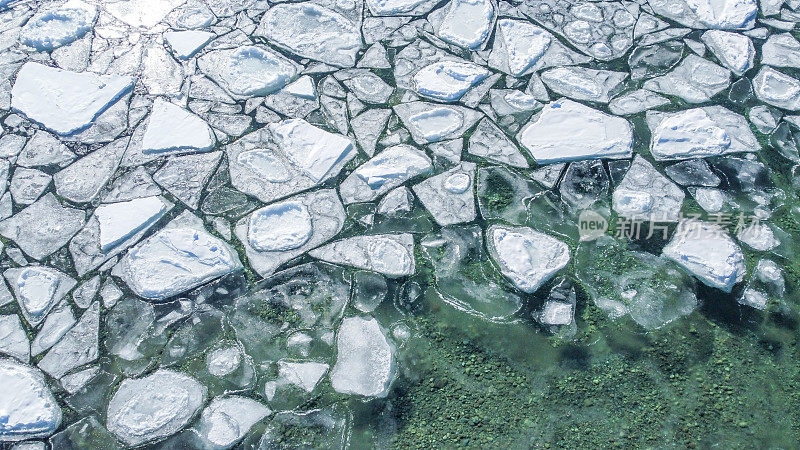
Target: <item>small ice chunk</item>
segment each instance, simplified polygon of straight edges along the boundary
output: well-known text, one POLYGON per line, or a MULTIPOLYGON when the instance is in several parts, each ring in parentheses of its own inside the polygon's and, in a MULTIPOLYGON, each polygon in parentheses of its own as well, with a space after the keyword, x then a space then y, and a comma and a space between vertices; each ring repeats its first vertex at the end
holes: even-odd
POLYGON ((669 99, 653 92, 643 89, 632 91, 616 97, 609 102, 609 111, 616 115, 631 115, 670 104, 669 99))
POLYGON ((100 247, 102 251, 107 253, 140 231, 150 227, 162 217, 170 209, 161 196, 150 196, 124 202, 104 204, 100 205, 94 212, 100 225, 100 247))
POLYGON ((470 137, 467 152, 473 155, 488 159, 488 160, 520 168, 528 168, 529 164, 516 144, 508 138, 504 132, 487 117, 480 120, 480 122, 470 137))
POLYGON ((248 433, 252 426, 271 413, 270 408, 250 398, 239 396, 215 397, 203 411, 195 428, 199 436, 214 448, 221 449, 231 448, 248 433))
POLYGON ((541 75, 541 80, 552 90, 558 94, 577 100, 606 103, 610 101, 611 93, 616 90, 629 74, 625 72, 619 72, 604 70, 598 70, 581 67, 559 67, 545 70, 541 75))
POLYGON ((171 158, 153 175, 153 179, 161 186, 191 209, 198 209, 201 195, 222 157, 221 151, 207 153, 183 155, 171 158))
POLYGON ((501 225, 491 225, 487 232, 487 245, 490 254, 499 267, 501 272, 512 281, 515 286, 522 291, 528 293, 534 292, 561 269, 566 266, 570 259, 570 251, 567 244, 547 234, 539 232, 527 227, 516 227, 501 225))
POLYGON ((359 26, 341 14, 313 2, 285 3, 273 6, 263 16, 255 35, 264 37, 276 45, 303 58, 308 58, 338 67, 353 67, 362 44, 361 32, 359 26))
POLYGON ((776 67, 785 67, 800 68, 800 42, 790 33, 772 34, 761 47, 761 64, 776 67))
POLYGON ((737 33, 718 30, 709 30, 702 34, 701 39, 722 64, 729 69, 735 74, 740 76, 749 69, 753 67, 755 55, 755 48, 750 38, 741 34, 737 33))
POLYGON ((381 273, 389 277, 394 278, 411 275, 415 272, 414 243, 412 235, 407 233, 401 234, 392 234, 357 236, 342 239, 309 252, 310 256, 330 263, 346 265, 381 273))
POLYGON ((474 186, 476 164, 468 162, 462 162, 459 166, 447 171, 429 178, 413 186, 413 191, 440 226, 444 226, 473 221, 476 216, 474 186))
POLYGON ((39 12, 27 21, 20 31, 21 41, 26 45, 40 51, 50 51, 69 44, 79 39, 93 28, 97 13, 96 7, 78 0, 71 0, 53 8, 49 8, 39 12))
POLYGON ((59 341, 75 324, 76 320, 71 307, 66 302, 62 302, 49 313, 40 330, 31 343, 31 354, 35 356, 43 352, 51 347, 59 341))
POLYGON ((26 144, 18 156, 15 162, 18 166, 31 167, 57 165, 62 166, 67 164, 73 160, 75 156, 60 140, 53 135, 43 130, 39 130, 34 135, 26 144))
POLYGON ((107 428, 129 446, 138 446, 142 444, 159 440, 174 434, 188 424, 204 403, 207 391, 205 387, 189 376, 170 370, 160 369, 150 375, 137 379, 127 379, 122 382, 108 404, 107 421, 107 428))
POLYGON ((98 303, 94 303, 83 314, 79 321, 65 334, 63 338, 50 349, 37 365, 46 373, 56 379, 62 377, 74 369, 94 361, 99 357, 99 314, 100 308, 98 303))
POLYGON ((301 119, 290 119, 268 125, 276 143, 292 162, 304 171, 312 180, 319 182, 331 176, 331 169, 343 162, 353 158, 356 152, 353 144, 347 137, 329 132, 312 125, 301 119))
POLYGON ((9 268, 3 274, 11 286, 24 317, 31 326, 35 327, 42 322, 51 310, 75 285, 76 281, 58 270, 42 266, 30 266, 18 268, 9 268))
POLYGON ((753 86, 756 97, 760 100, 770 105, 789 110, 800 110, 800 81, 779 71, 767 66, 763 66, 753 80, 753 86))
POLYGON ((649 111, 646 116, 648 125, 651 131, 650 151, 654 158, 659 161, 714 156, 738 152, 752 151, 760 147, 745 118, 720 106, 699 107, 671 113, 660 113, 649 111))
POLYGON ((637 154, 625 176, 615 189, 612 197, 613 209, 622 216, 631 220, 675 222, 679 221, 685 195, 683 190, 660 173, 647 161, 637 154))
POLYGON ((735 284, 743 280, 746 272, 743 252, 726 231, 717 225, 695 220, 685 220, 680 222, 676 231, 670 242, 664 247, 662 255, 672 260, 692 274, 706 285, 730 292, 735 284))
POLYGON ((570 303, 566 303, 558 301, 548 301, 544 306, 544 308, 539 317, 540 322, 545 325, 555 325, 557 326, 568 325, 572 323, 574 314, 574 306, 570 303))
POLYGON ((238 269, 241 265, 236 252, 223 241, 215 237, 206 231, 201 220, 188 212, 184 212, 157 233, 138 244, 128 252, 114 269, 113 273, 121 278, 136 295, 149 300, 161 301, 181 293, 238 269))
POLYGON ((490 75, 490 71, 478 65, 464 61, 444 61, 431 64, 418 71, 413 78, 417 93, 425 97, 446 102, 458 101, 470 88, 490 75))
MULTIPOLYGON (((0 316, 0 353, 11 356, 26 364, 30 360, 31 350, 30 343, 18 315, 12 314, 8 315, 0 316)), ((1 442, 3 437, 0 437, 1 442)))
POLYGON ((772 228, 767 224, 759 222, 753 222, 753 223, 739 231, 736 236, 738 240, 744 243, 751 248, 757 251, 767 251, 772 250, 779 246, 781 243, 774 235, 772 228))
POLYGON ((50 436, 58 429, 61 423, 62 413, 60 406, 48 387, 44 377, 40 371, 26 364, 25 365, 9 358, 0 360, 0 390, 0 410, 4 419, 0 423, 0 442, 14 442, 50 436))
POLYGON ((337 341, 337 361, 330 374, 331 383, 334 390, 340 393, 370 397, 385 397, 395 376, 395 363, 394 348, 375 318, 350 317, 344 319, 338 330, 337 341))
POLYGON ((716 187, 721 183, 721 179, 713 172, 706 161, 702 159, 690 159, 665 167, 665 172, 672 180, 681 185, 686 186, 695 186, 716 187))
POLYGON ((599 158, 624 158, 632 156, 633 130, 629 122, 622 118, 609 115, 568 99, 560 99, 545 106, 542 111, 520 130, 517 136, 518 142, 541 164, 564 161, 599 158))
POLYGON ((758 8, 756 0, 686 0, 686 4, 696 16, 700 23, 709 28, 727 30, 745 30, 753 27, 757 16, 758 8))
POLYGON ((57 134, 68 135, 86 128, 92 124, 96 117, 110 106, 133 87, 134 80, 129 76, 102 75, 86 72, 78 73, 50 67, 34 62, 28 62, 19 70, 11 92, 11 104, 12 108, 57 134))
POLYGON ((248 227, 248 241, 253 248, 258 251, 283 251, 295 249, 306 243, 311 237, 313 233, 312 222, 312 217, 306 205, 297 201, 284 201, 259 209, 250 216, 248 227))
POLYGON ((181 60, 188 60, 203 48, 211 39, 215 37, 215 34, 207 31, 195 30, 187 30, 183 31, 172 31, 164 33, 164 38, 172 50, 174 55, 181 60))
POLYGON ((248 45, 232 49, 223 49, 211 51, 198 58, 198 66, 201 71, 216 82, 230 94, 238 98, 246 98, 267 95, 278 91, 288 84, 297 74, 299 70, 298 65, 280 54, 264 47, 250 46, 248 45))
POLYGON ((154 103, 147 127, 141 145, 143 154, 163 154, 179 152, 204 152, 210 150, 216 142, 213 132, 207 123, 196 115, 180 107, 162 99, 157 99, 154 103))
POLYGON ((394 107, 395 112, 406 126, 415 141, 420 145, 460 137, 477 122, 482 115, 471 109, 458 106, 445 106, 416 101, 408 103, 402 103, 394 107))
POLYGON ((15 170, 8 188, 16 204, 21 205, 28 205, 36 201, 48 187, 52 179, 50 175, 37 169, 30 169, 20 167, 15 170))
POLYGON ((127 147, 128 139, 123 138, 98 149, 78 160, 54 175, 53 179, 57 193, 62 197, 73 202, 83 203, 91 201, 98 195, 100 191, 111 178, 116 170, 127 147))
POLYGON ((477 51, 489 37, 495 17, 495 9, 491 0, 451 0, 446 6, 431 15, 435 15, 437 20, 429 19, 433 24, 436 35, 446 42, 464 48, 477 51))
POLYGON ((366 4, 372 14, 376 16, 394 16, 403 15, 418 16, 423 15, 428 12, 439 3, 437 0, 366 0, 366 4))
POLYGON ((401 144, 384 150, 354 170, 339 186, 339 192, 345 204, 370 201, 397 187, 416 176, 428 173, 432 170, 432 163, 429 157, 422 151, 409 145, 401 144))
POLYGON ((713 63, 694 54, 689 54, 680 64, 667 74, 645 81, 643 88, 664 94, 677 96, 690 103, 704 103, 730 86, 731 74, 729 70, 713 63))
POLYGON ((398 216, 411 211, 413 198, 408 188, 402 186, 392 190, 385 195, 378 204, 376 211, 377 214, 393 217, 398 216))

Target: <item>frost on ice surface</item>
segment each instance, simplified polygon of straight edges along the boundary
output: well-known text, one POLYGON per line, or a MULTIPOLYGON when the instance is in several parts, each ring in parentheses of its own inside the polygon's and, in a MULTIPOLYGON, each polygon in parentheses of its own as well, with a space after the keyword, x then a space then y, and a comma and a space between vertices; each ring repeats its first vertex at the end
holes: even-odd
POLYGON ((398 145, 386 149, 376 155, 371 159, 357 168, 340 184, 339 191, 345 204, 372 200, 417 176, 428 173, 432 170, 431 160, 426 154, 418 149, 408 145, 398 145))
POLYGON ((15 442, 50 436, 60 427, 63 412, 48 386, 42 373, 29 365, 20 363, 12 359, 6 358, 0 360, 0 383, 3 387, 0 391, 0 410, 4 419, 0 423, 0 442, 15 442))
POLYGON ((459 100, 473 85, 478 83, 491 73, 486 69, 468 62, 446 61, 429 65, 423 68, 415 74, 413 79, 418 93, 424 97, 447 102, 459 100))
POLYGON ((211 129, 205 121, 188 111, 162 99, 157 99, 154 104, 142 142, 142 152, 146 154, 163 154, 169 152, 202 152, 210 150, 216 141, 211 129))
POLYGON ((69 44, 82 37, 92 29, 97 15, 96 7, 78 0, 71 0, 55 8, 49 8, 37 14, 28 21, 21 31, 22 41, 28 46, 40 51, 50 51, 69 44))
POLYGON ((162 369, 142 378, 124 380, 108 404, 107 423, 108 430, 115 434, 119 439, 132 447, 162 439, 182 429, 196 414, 205 400, 207 389, 193 378, 171 370, 162 369))
POLYGON ((238 48, 214 50, 203 55, 198 59, 198 66, 200 70, 237 98, 245 98, 253 96, 270 94, 281 89, 295 77, 298 71, 297 66, 290 59, 263 47, 246 45, 238 48))
POLYGON ((90 126, 95 119, 133 86, 133 79, 127 76, 101 75, 86 72, 78 73, 50 67, 38 63, 30 62, 24 65, 17 74, 11 93, 11 103, 12 107, 32 120, 61 135, 68 135, 82 130, 90 126))
POLYGON ((27 254, 37 260, 44 258, 64 246, 81 228, 85 221, 85 212, 61 205, 57 198, 51 193, 47 193, 34 203, 11 217, 0 222, 0 233, 5 237, 14 241, 27 254), (31 229, 35 229, 36 233, 32 233, 31 229))
POLYGON ((412 235, 405 233, 394 235, 379 235, 357 236, 341 240, 321 247, 310 252, 311 256, 327 262, 346 265, 378 272, 394 278, 413 274, 415 271, 414 244, 412 235))
POLYGON ((75 280, 60 271, 44 266, 32 266, 21 268, 9 268, 3 274, 9 283, 20 307, 22 314, 30 325, 35 326, 42 322, 50 311, 76 284, 75 280))

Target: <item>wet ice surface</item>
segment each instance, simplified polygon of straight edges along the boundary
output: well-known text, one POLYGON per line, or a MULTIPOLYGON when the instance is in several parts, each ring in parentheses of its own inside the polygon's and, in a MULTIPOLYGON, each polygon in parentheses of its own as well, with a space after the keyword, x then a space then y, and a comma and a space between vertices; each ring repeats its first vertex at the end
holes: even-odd
POLYGON ((800 3, 746 0, 567 1, 563 0, 383 0, 272 2, 254 0, 0 1, 0 356, 0 441, 68 448, 79 442, 98 447, 162 445, 172 448, 211 448, 291 446, 339 447, 393 431, 363 410, 364 403, 399 412, 393 400, 418 379, 409 349, 426 338, 415 319, 424 314, 502 327, 523 326, 544 339, 570 344, 590 329, 586 317, 597 312, 620 328, 644 335, 682 321, 723 299, 740 315, 771 314, 795 320, 800 171, 800 42, 794 25, 800 21, 800 3))

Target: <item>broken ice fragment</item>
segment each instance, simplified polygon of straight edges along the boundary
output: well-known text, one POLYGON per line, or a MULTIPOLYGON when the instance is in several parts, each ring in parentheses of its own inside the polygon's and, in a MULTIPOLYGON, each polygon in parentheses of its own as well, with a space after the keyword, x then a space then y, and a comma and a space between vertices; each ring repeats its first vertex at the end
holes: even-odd
POLYGON ((306 243, 311 237, 313 233, 311 216, 306 205, 297 201, 284 201, 263 208, 253 213, 250 217, 248 227, 248 241, 253 248, 258 251, 283 251, 296 249, 306 243))
POLYGON ((99 357, 98 345, 99 331, 99 303, 95 302, 83 314, 79 321, 66 333, 64 337, 49 350, 37 365, 46 373, 56 379, 62 377, 74 369, 94 361, 99 357))
POLYGON ((385 397, 394 378, 395 366, 394 349, 378 322, 373 318, 350 317, 344 319, 338 330, 337 343, 337 361, 330 374, 331 382, 333 389, 340 393, 370 397, 385 397))
POLYGON ((290 119, 277 123, 273 123, 268 126, 276 143, 292 162, 304 171, 314 182, 319 182, 329 177, 332 168, 355 157, 355 149, 351 141, 344 136, 328 132, 301 119, 290 119))
POLYGON ((633 130, 629 122, 622 118, 609 115, 568 99, 560 99, 545 106, 542 111, 523 127, 517 136, 517 140, 534 158, 540 164, 563 161, 599 158, 624 158, 632 156, 633 130))
POLYGON ((648 112, 646 117, 651 133, 650 152, 656 160, 667 160, 714 156, 737 152, 752 151, 760 147, 745 118, 720 106, 707 106, 709 107, 696 108, 670 113, 648 112))
POLYGON ((413 78, 416 90, 422 96, 446 102, 457 101, 473 86, 487 77, 491 73, 486 69, 473 63, 456 61, 442 61, 427 66, 418 71, 413 78))
POLYGON ((701 38, 721 63, 735 74, 740 76, 749 69, 753 67, 755 52, 754 46, 750 38, 741 34, 717 30, 711 30, 704 32, 701 38))
POLYGON ((196 30, 187 30, 183 31, 172 31, 164 33, 165 40, 169 45, 177 58, 183 60, 188 60, 204 47, 215 35, 211 32, 196 30))
POLYGON ((549 88, 558 94, 577 100, 605 103, 609 102, 611 93, 616 90, 627 76, 627 73, 578 67, 559 67, 543 71, 540 78, 549 88))
POLYGON ((753 87, 757 98, 762 101, 770 105, 789 110, 800 110, 800 81, 768 66, 763 66, 753 80, 753 87))
POLYGON ((122 278, 133 292, 146 299, 160 301, 181 293, 238 269, 241 265, 237 255, 226 243, 207 232, 198 218, 190 213, 184 212, 157 233, 133 247, 114 269, 114 274, 122 278))
POLYGON ((680 64, 667 74, 645 81, 643 88, 664 94, 677 96, 690 103, 700 103, 708 101, 729 86, 731 74, 729 70, 693 54, 689 54, 680 64))
POLYGON ((547 234, 539 232, 527 227, 514 227, 502 225, 491 225, 487 231, 487 247, 491 256, 498 265, 502 273, 511 280, 514 285, 523 292, 530 293, 534 292, 568 263, 570 259, 570 251, 568 246, 563 242, 547 234))
POLYGON ((76 281, 60 271, 45 266, 30 266, 19 268, 10 268, 3 273, 11 286, 24 317, 31 326, 35 327, 42 322, 50 311, 75 285, 76 281))
POLYGON ((402 103, 394 107, 395 112, 406 126, 414 139, 419 145, 460 137, 477 122, 481 115, 472 109, 456 106, 446 106, 420 102, 412 102, 408 103, 402 103))
POLYGON ((57 430, 61 423, 62 411, 47 385, 44 377, 40 371, 26 364, 20 363, 10 358, 0 359, 0 383, 3 387, 0 391, 0 409, 4 418, 0 423, 0 442, 14 442, 50 436, 57 430))
POLYGON ((706 285, 730 292, 735 284, 743 280, 746 272, 744 256, 740 248, 723 228, 717 225, 695 220, 685 220, 680 222, 676 231, 670 242, 664 247, 662 255, 674 261, 696 277, 706 285))
POLYGON ((529 166, 527 161, 515 143, 512 142, 498 126, 493 123, 487 116, 481 120, 469 139, 468 149, 468 153, 488 159, 488 160, 520 168, 528 168, 529 166))
POLYGON ((256 32, 256 36, 263 36, 276 45, 301 57, 313 59, 338 67, 353 67, 356 62, 356 56, 361 47, 362 40, 358 25, 337 12, 312 2, 279 4, 271 7, 263 16, 256 32))
POLYGON ((72 0, 53 8, 48 8, 39 12, 27 21, 20 31, 21 40, 26 45, 40 51, 50 51, 69 44, 80 38, 92 29, 97 15, 96 7, 78 0, 72 0))
POLYGON ((165 438, 182 429, 196 414, 205 400, 207 389, 191 377, 171 370, 160 369, 150 375, 137 379, 127 379, 122 382, 108 404, 107 423, 108 429, 129 446, 136 446, 165 438))
POLYGON ((308 252, 312 257, 336 264, 341 264, 374 271, 395 278, 413 274, 415 270, 414 249, 414 242, 411 234, 405 233, 394 235, 390 234, 378 235, 356 236, 340 240, 308 252))
POLYGON ((675 222, 679 220, 685 195, 683 190, 657 171, 652 165, 639 155, 637 155, 625 176, 615 189, 612 198, 614 210, 622 216, 632 220, 653 221, 666 221, 675 222))
POLYGON ((180 152, 204 152, 210 150, 216 142, 214 135, 210 127, 203 119, 180 107, 162 99, 157 99, 154 103, 147 127, 141 145, 143 154, 160 154, 180 152))
POLYGON ((411 146, 402 144, 385 149, 371 159, 354 170, 339 186, 339 192, 345 204, 370 201, 411 179, 422 174, 429 173, 432 169, 432 163, 429 157, 422 151, 411 146))
POLYGON ((20 321, 19 316, 15 314, 0 316, 0 354, 11 356, 22 362, 27 363, 30 358, 31 350, 30 343, 20 321))
POLYGON ((491 0, 451 0, 446 6, 431 15, 429 19, 433 24, 436 35, 446 42, 471 50, 479 50, 489 36, 495 17, 495 9, 491 0))
POLYGON ((100 233, 100 248, 103 252, 107 253, 140 231, 148 228, 156 222, 171 208, 160 196, 152 196, 135 199, 125 202, 102 204, 95 211, 95 215, 99 223, 100 233))
POLYGON ((12 97, 11 104, 13 109, 23 114, 33 121, 40 123, 46 128, 61 135, 68 135, 86 128, 91 125, 95 118, 134 86, 133 78, 125 76, 102 75, 86 72, 78 73, 50 67, 34 62, 28 62, 19 71, 11 92, 12 97))
POLYGON ((195 428, 199 436, 214 448, 221 449, 229 448, 246 436, 252 426, 272 412, 268 407, 250 398, 238 396, 215 397, 202 412, 199 420, 195 428))
POLYGON ((280 90, 294 78, 299 70, 297 64, 277 53, 266 48, 248 45, 232 49, 216 50, 207 53, 198 58, 198 68, 234 96, 241 98, 266 95, 280 90))
POLYGON ((463 161, 458 167, 429 178, 413 186, 414 192, 439 225, 444 226, 473 221, 476 216, 474 188, 475 170, 476 164, 463 161))

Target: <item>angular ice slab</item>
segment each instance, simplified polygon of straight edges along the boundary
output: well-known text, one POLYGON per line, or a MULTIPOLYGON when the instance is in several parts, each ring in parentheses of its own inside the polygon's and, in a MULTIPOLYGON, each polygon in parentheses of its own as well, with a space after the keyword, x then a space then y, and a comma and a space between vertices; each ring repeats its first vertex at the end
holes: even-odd
POLYGON ((432 163, 429 157, 422 151, 409 145, 402 144, 385 149, 357 168, 340 184, 339 191, 345 204, 370 201, 417 176, 428 173, 432 170, 432 163))
POLYGON ((341 393, 369 397, 385 397, 394 378, 395 372, 394 348, 375 318, 350 317, 344 319, 338 330, 337 343, 337 361, 330 374, 331 383, 334 390, 341 393))
POLYGON ((196 115, 176 105, 158 98, 154 103, 147 127, 142 140, 142 153, 147 154, 166 154, 178 152, 204 152, 210 150, 214 145, 216 141, 214 134, 209 125, 202 119, 196 115))
POLYGON ((474 185, 476 164, 468 162, 462 162, 459 166, 435 176, 429 178, 413 186, 413 191, 440 226, 444 226, 473 221, 476 216, 474 185))
POLYGON ((332 239, 342 228, 346 219, 345 211, 334 189, 323 189, 295 196, 283 201, 277 202, 257 210, 236 223, 235 234, 243 245, 251 267, 262 276, 267 276, 273 273, 278 266, 332 239))
POLYGON ((0 359, 0 414, 2 418, 0 422, 0 442, 14 442, 50 436, 57 430, 61 423, 62 415, 61 408, 49 389, 41 372, 29 365, 20 363, 10 358, 0 359))
POLYGON ((404 15, 417 16, 422 15, 428 12, 440 2, 436 0, 366 0, 366 4, 372 14, 378 16, 391 16, 404 15))
POLYGON ((505 276, 509 278, 516 287, 522 291, 528 293, 534 292, 546 282, 570 261, 570 249, 565 243, 547 234, 539 232, 527 227, 515 227, 503 225, 491 225, 487 231, 487 247, 491 256, 505 276))
POLYGON ((328 132, 301 119, 290 119, 281 122, 269 124, 269 128, 276 143, 291 161, 316 183, 328 178, 333 167, 355 156, 355 149, 351 140, 344 136, 328 132))
POLYGON ((309 252, 310 256, 330 263, 346 265, 381 273, 392 278, 415 274, 414 245, 413 235, 407 233, 397 234, 371 235, 350 237, 324 246, 309 252))
POLYGON ((137 446, 162 439, 171 435, 182 429, 193 418, 205 401, 207 389, 191 377, 171 370, 161 369, 147 376, 137 379, 125 379, 109 402, 107 416, 107 428, 128 446, 137 446))
POLYGON ((174 54, 178 59, 185 60, 189 59, 204 47, 211 39, 215 37, 215 34, 207 31, 193 30, 185 30, 183 31, 172 31, 164 33, 164 38, 171 48, 174 54))
POLYGON ((107 253, 120 244, 140 231, 151 226, 162 217, 170 209, 170 205, 160 196, 138 198, 125 202, 102 204, 94 212, 100 226, 100 247, 102 251, 107 253))
POLYGON ((413 78, 416 90, 422 96, 446 102, 457 101, 473 86, 488 76, 491 72, 485 68, 469 62, 449 61, 443 61, 428 65, 417 72, 413 78))
POLYGON ((675 222, 679 220, 685 196, 683 190, 655 169, 652 165, 639 155, 636 155, 628 171, 614 191, 612 198, 613 209, 622 216, 633 220, 652 221, 666 221, 675 222))
POLYGON ((71 0, 57 7, 46 9, 31 17, 20 31, 21 40, 24 44, 39 51, 50 51, 69 44, 80 38, 92 29, 97 15, 96 7, 78 0, 71 0))
POLYGON ((402 103, 394 107, 395 112, 407 127, 415 142, 421 145, 433 142, 460 137, 480 119, 480 113, 470 109, 458 106, 448 106, 419 102, 411 102, 409 103, 402 103))
POLYGON ((11 107, 23 114, 33 121, 41 124, 46 128, 60 135, 68 135, 86 128, 92 124, 93 120, 133 87, 134 79, 128 76, 102 75, 86 72, 79 73, 50 67, 34 62, 28 62, 19 71, 11 92, 11 107))
POLYGON ((694 220, 685 220, 680 222, 676 231, 670 242, 664 247, 662 255, 672 260, 692 274, 706 285, 730 292, 735 284, 743 280, 746 272, 744 256, 740 248, 724 229, 715 224, 694 220))
POLYGON ((301 57, 313 59, 338 67, 353 67, 356 62, 356 56, 361 47, 362 41, 359 26, 341 14, 310 1, 302 3, 286 3, 273 6, 264 15, 255 34, 264 37, 276 45, 301 57))
POLYGON ((540 164, 565 161, 600 158, 626 158, 632 156, 633 130, 629 122, 622 118, 610 115, 568 99, 560 99, 545 106, 542 111, 523 127, 516 137, 518 141, 531 155, 540 164))
POLYGON ((479 123, 470 137, 467 151, 470 154, 484 158, 488 160, 520 168, 528 168, 529 164, 516 144, 509 139, 503 131, 488 118, 483 118, 479 123))
POLYGON ((672 113, 648 111, 646 117, 651 133, 650 152, 657 161, 715 156, 731 153, 753 151, 760 148, 757 140, 745 118, 721 106, 709 106, 689 109, 672 113))
POLYGON ((22 362, 28 362, 31 354, 31 345, 18 315, 14 314, 0 316, 0 354, 8 355, 13 357, 22 362))
POLYGON ((184 292, 209 281, 237 270, 241 265, 236 252, 223 241, 215 237, 206 231, 201 220, 187 211, 174 219, 157 233, 133 247, 114 268, 113 274, 120 277, 136 295, 149 300, 160 301, 184 292))
POLYGON ((703 29, 707 28, 725 30, 745 30, 753 28, 758 11, 758 6, 756 0, 650 0, 649 5, 657 14, 673 20, 685 26, 703 29))
POLYGON ((729 86, 731 74, 729 70, 693 54, 689 54, 680 64, 667 74, 645 81, 643 88, 663 94, 677 96, 690 103, 702 103, 710 100, 729 86))

